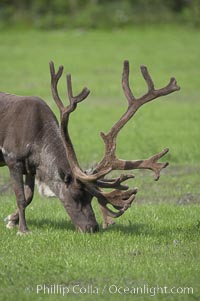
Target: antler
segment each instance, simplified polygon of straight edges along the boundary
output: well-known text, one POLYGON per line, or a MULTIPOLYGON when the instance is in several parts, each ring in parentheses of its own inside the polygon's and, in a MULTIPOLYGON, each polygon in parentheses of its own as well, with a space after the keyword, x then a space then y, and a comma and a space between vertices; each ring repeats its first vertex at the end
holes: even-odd
POLYGON ((108 134, 102 132, 101 135, 105 145, 105 152, 104 157, 100 163, 96 166, 95 171, 98 175, 98 172, 104 170, 106 175, 111 170, 121 170, 144 169, 150 169, 154 171, 155 175, 155 180, 158 180, 160 175, 160 171, 168 165, 168 163, 158 163, 157 161, 165 155, 169 151, 168 147, 161 152, 153 156, 146 160, 128 161, 117 159, 115 154, 116 150, 116 139, 119 132, 124 126, 133 116, 140 107, 144 104, 158 97, 166 95, 171 93, 180 89, 181 87, 177 86, 175 78, 171 78, 169 84, 163 88, 156 90, 154 88, 154 84, 148 72, 147 67, 141 65, 141 71, 144 78, 148 86, 148 92, 144 95, 137 99, 134 97, 129 85, 129 62, 124 60, 124 67, 122 77, 122 86, 126 97, 128 101, 128 106, 127 110, 121 118, 115 123, 111 129, 108 134))
POLYGON ((57 72, 55 72, 54 63, 50 61, 49 66, 50 64, 51 82, 51 88, 53 97, 58 107, 60 112, 61 125, 61 133, 63 138, 68 159, 72 170, 76 171, 76 169, 79 173, 83 173, 79 165, 69 134, 68 129, 69 118, 71 113, 76 109, 78 103, 82 101, 89 95, 90 91, 86 88, 83 89, 77 96, 73 96, 71 79, 71 75, 69 73, 67 76, 67 87, 68 91, 69 105, 65 107, 59 96, 57 88, 57 85, 59 80, 62 75, 63 71, 63 66, 60 66, 57 72))
POLYGON ((168 165, 167 163, 156 162, 165 155, 169 150, 167 148, 147 159, 143 160, 130 160, 130 161, 118 159, 116 156, 116 139, 119 132, 134 115, 139 108, 144 104, 154 99, 171 93, 180 89, 177 85, 175 78, 171 78, 168 85, 160 89, 156 90, 153 82, 146 67, 141 65, 141 71, 148 87, 148 92, 139 98, 134 97, 129 85, 129 62, 124 60, 124 65, 122 77, 122 86, 126 97, 128 101, 128 106, 127 110, 117 122, 113 126, 107 134, 102 132, 101 136, 104 142, 105 148, 104 157, 89 174, 82 171, 79 165, 72 143, 70 139, 68 130, 69 116, 76 108, 78 103, 85 99, 89 93, 88 89, 84 88, 80 94, 74 97, 72 92, 71 77, 69 74, 67 77, 67 81, 68 93, 70 104, 65 108, 59 97, 57 89, 57 83, 63 72, 63 66, 59 67, 58 73, 55 73, 53 62, 50 62, 51 80, 51 84, 53 97, 60 110, 61 120, 61 133, 65 143, 66 151, 69 163, 76 179, 83 183, 88 191, 97 198, 103 213, 104 223, 104 228, 113 221, 108 217, 117 217, 123 214, 131 205, 137 192, 137 188, 131 189, 127 186, 121 184, 125 181, 135 176, 131 175, 122 175, 118 178, 114 179, 107 179, 103 177, 113 170, 151 169, 155 175, 155 180, 158 180, 160 176, 160 171, 168 165), (113 212, 106 206, 108 203, 113 205, 119 212, 113 212), (101 188, 114 188, 115 190, 109 193, 105 193, 101 188))

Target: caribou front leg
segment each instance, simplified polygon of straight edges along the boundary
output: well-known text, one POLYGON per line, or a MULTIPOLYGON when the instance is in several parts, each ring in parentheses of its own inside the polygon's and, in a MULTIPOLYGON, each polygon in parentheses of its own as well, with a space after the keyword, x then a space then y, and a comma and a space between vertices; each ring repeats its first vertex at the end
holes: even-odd
POLYGON ((26 224, 25 213, 26 203, 24 190, 23 177, 23 168, 22 163, 18 163, 18 161, 10 170, 10 172, 12 183, 16 198, 18 208, 19 216, 19 225, 18 234, 20 235, 28 232, 28 229, 26 224))
POLYGON ((23 163, 15 160, 8 160, 7 164, 9 168, 14 192, 15 192, 16 199, 18 208, 18 212, 15 213, 14 216, 15 219, 19 218, 19 227, 18 234, 20 235, 26 233, 28 233, 28 229, 26 223, 25 215, 26 201, 24 189, 23 176, 23 163))
MULTIPOLYGON (((34 192, 35 176, 28 174, 25 177, 24 189, 26 205, 25 203, 26 208, 30 203, 31 203, 33 198, 34 192)), ((19 212, 18 208, 15 212, 9 215, 5 218, 5 222, 7 222, 7 223, 6 227, 10 229, 18 225, 19 223, 19 212)))

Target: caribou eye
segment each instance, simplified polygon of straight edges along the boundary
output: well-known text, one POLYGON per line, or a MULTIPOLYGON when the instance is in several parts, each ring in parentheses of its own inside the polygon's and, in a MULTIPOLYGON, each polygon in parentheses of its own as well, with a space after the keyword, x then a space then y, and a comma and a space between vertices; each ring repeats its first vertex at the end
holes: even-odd
POLYGON ((68 185, 72 182, 72 175, 70 174, 65 174, 64 181, 65 184, 68 185))
POLYGON ((65 184, 68 185, 72 182, 72 175, 69 173, 67 173, 61 169, 60 168, 59 173, 60 177, 65 184))

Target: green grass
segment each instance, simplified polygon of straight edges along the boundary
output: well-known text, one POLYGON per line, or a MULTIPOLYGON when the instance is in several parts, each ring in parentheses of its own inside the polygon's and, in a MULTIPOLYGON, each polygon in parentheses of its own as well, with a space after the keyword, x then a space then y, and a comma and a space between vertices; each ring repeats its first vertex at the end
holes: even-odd
MULTIPOLYGON (((200 170, 199 153, 200 146, 199 133, 200 98, 199 87, 199 57, 200 35, 198 31, 176 27, 152 27, 109 32, 99 31, 50 31, 46 32, 28 31, 1 31, 0 58, 0 90, 23 95, 39 95, 47 101, 57 114, 57 110, 52 100, 49 85, 50 79, 48 65, 49 60, 54 60, 56 65, 63 64, 66 72, 72 72, 75 94, 84 86, 90 87, 91 95, 76 111, 71 119, 70 129, 80 162, 86 168, 101 158, 103 151, 103 144, 99 136, 100 131, 107 131, 126 109, 126 101, 121 88, 121 73, 123 59, 129 59, 131 64, 131 85, 137 97, 146 91, 145 83, 139 71, 139 66, 144 63, 148 66, 157 87, 165 85, 171 76, 175 76, 182 90, 144 106, 123 130, 118 139, 118 153, 121 158, 145 158, 166 147, 171 149, 165 160, 170 161, 170 165, 163 173, 158 183, 154 182, 150 172, 135 171, 136 178, 129 185, 139 187, 136 203, 119 219, 113 227, 94 235, 83 235, 75 232, 73 226, 58 200, 46 200, 36 194, 33 202, 27 210, 27 221, 32 234, 24 237, 18 237, 15 229, 10 231, 4 227, 3 218, 15 210, 15 198, 11 191, 0 195, 0 232, 1 238, 0 261, 0 300, 59 300, 64 298, 70 300, 152 300, 150 293, 135 295, 108 292, 114 286, 127 288, 138 287, 158 287, 178 288, 193 287, 194 294, 162 294, 160 290, 153 300, 187 301, 200 299, 199 273, 200 267, 199 249, 200 209, 199 174, 200 170), (50 286, 54 284, 68 287, 70 292, 66 297, 42 292, 37 294, 36 289, 39 284, 50 286), (74 285, 85 287, 92 285, 100 290, 98 295, 89 292, 76 294, 72 292, 74 285)), ((7 169, 0 168, 0 188, 8 179, 7 169)), ((66 89, 64 77, 60 84, 61 96, 65 99, 66 89)), ((97 220, 102 223, 95 199, 94 204, 97 220)))
MULTIPOLYGON (((52 201, 43 200, 43 202, 37 198, 28 211, 28 219, 32 234, 25 237, 16 237, 16 230, 10 231, 3 228, 1 235, 3 244, 1 250, 1 300, 11 300, 14 294, 16 299, 27 300, 55 300, 55 295, 48 295, 43 292, 37 293, 37 285, 51 285, 56 284, 70 287, 70 300, 99 300, 121 300, 122 296, 125 300, 132 300, 132 295, 111 294, 108 290, 110 286, 115 285, 119 287, 141 287, 145 286, 152 287, 190 287, 194 288, 194 295, 190 296, 179 295, 159 294, 153 299, 158 300, 193 300, 199 297, 199 253, 200 209, 198 205, 188 206, 180 206, 172 204, 136 205, 119 220, 116 225, 108 230, 95 235, 83 235, 75 232, 60 205, 56 200, 52 201), (92 285, 100 290, 107 284, 107 289, 104 296, 86 293, 85 295, 76 295, 72 293, 73 286, 78 284, 82 287, 92 285), (29 294, 25 288, 30 288, 29 294)), ((14 200, 5 199, 6 205, 3 209, 2 214, 6 215, 8 209, 13 208, 14 200)), ((138 300, 150 300, 149 294, 134 296, 138 300)), ((64 297, 56 295, 56 301, 64 297)), ((98 220, 99 215, 97 211, 98 220)))

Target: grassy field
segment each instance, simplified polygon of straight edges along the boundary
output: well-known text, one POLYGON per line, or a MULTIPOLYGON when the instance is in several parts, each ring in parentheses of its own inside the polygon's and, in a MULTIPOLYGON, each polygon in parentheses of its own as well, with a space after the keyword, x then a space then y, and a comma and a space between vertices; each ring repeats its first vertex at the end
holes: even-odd
MULTIPOLYGON (((123 130, 118 139, 118 155, 122 158, 138 159, 147 157, 166 147, 170 147, 170 152, 165 158, 171 165, 163 172, 160 181, 154 183, 151 172, 135 172, 136 177, 130 184, 139 187, 136 203, 119 219, 113 227, 94 235, 84 235, 75 232, 73 226, 57 199, 49 200, 42 198, 36 193, 34 201, 27 210, 27 221, 32 234, 24 237, 18 237, 15 229, 11 231, 5 228, 3 218, 15 210, 15 198, 10 190, 0 194, 0 233, 1 237, 0 260, 0 300, 111 300, 151 300, 184 301, 200 299, 200 287, 199 283, 200 261, 199 249, 200 245, 200 198, 199 183, 200 165, 199 154, 200 144, 199 135, 200 123, 199 58, 200 32, 186 28, 170 27, 151 27, 109 32, 97 31, 50 31, 46 32, 28 31, 8 31, 0 32, 1 39, 0 50, 0 90, 20 95, 37 95, 45 99, 57 114, 57 110, 52 100, 50 91, 48 62, 53 59, 56 65, 64 64, 66 72, 72 72, 75 93, 85 86, 91 89, 91 94, 72 116, 70 125, 71 133, 79 159, 85 168, 102 158, 103 146, 99 135, 100 131, 107 131, 126 109, 126 101, 121 88, 122 61, 129 58, 131 66, 131 86, 137 97, 146 91, 145 83, 140 73, 139 66, 143 64, 147 65, 157 87, 165 86, 171 76, 175 76, 181 87, 180 91, 146 105, 142 108, 123 130)), ((9 181, 7 169, 0 168, 0 189, 9 181)), ((60 87, 62 99, 66 97, 66 84, 63 76, 60 87)), ((94 199, 94 205, 97 218, 101 224, 101 217, 94 199)))

